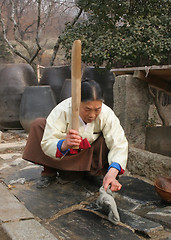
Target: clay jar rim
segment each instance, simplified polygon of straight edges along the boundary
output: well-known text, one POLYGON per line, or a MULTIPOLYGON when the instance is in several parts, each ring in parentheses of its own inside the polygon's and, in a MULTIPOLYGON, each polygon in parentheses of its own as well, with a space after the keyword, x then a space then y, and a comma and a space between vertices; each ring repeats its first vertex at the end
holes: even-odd
POLYGON ((161 188, 156 184, 155 183, 155 187, 160 190, 166 193, 167 193, 171 194, 171 192, 161 188))
POLYGON ((165 181, 171 183, 171 178, 170 177, 160 176, 155 180, 155 187, 164 192, 171 194, 171 190, 170 192, 169 190, 165 188, 161 188, 157 183, 161 177, 163 180, 167 180, 165 181))

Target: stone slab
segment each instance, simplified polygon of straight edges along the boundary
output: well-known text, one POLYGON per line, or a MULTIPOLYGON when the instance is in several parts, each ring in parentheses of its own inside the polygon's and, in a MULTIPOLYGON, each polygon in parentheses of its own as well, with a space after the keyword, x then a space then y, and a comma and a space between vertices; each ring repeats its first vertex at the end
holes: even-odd
POLYGON ((18 142, 5 143, 1 143, 0 146, 0 151, 1 153, 5 151, 10 150, 10 151, 13 150, 20 150, 24 148, 26 143, 25 139, 24 141, 18 142))
POLYGON ((146 217, 155 221, 157 221, 164 225, 170 229, 171 229, 171 206, 167 206, 163 208, 156 208, 155 210, 151 211, 146 214, 146 217))
POLYGON ((32 181, 38 179, 40 177, 42 169, 42 167, 37 165, 30 165, 13 173, 6 177, 8 178, 5 179, 5 183, 8 184, 11 182, 9 181, 16 180, 21 178, 25 178, 25 180, 29 182, 30 181, 32 181))
POLYGON ((23 204, 18 201, 9 191, 1 182, 0 185, 0 218, 2 222, 13 221, 24 219, 27 219, 34 218, 32 214, 23 206, 23 204))
POLYGON ((127 176, 124 176, 120 177, 119 181, 122 185, 122 187, 119 193, 121 195, 137 201, 137 203, 144 205, 145 204, 149 204, 156 203, 161 201, 159 196, 157 194, 154 186, 144 181, 137 178, 127 176))
POLYGON ((0 154, 0 158, 4 160, 8 160, 11 159, 9 160, 14 159, 21 156, 21 154, 19 153, 3 153, 5 154, 0 154))
POLYGON ((16 193, 17 198, 24 203, 27 208, 31 212, 35 215, 42 219, 50 218, 52 216, 59 212, 59 211, 72 206, 73 205, 78 204, 82 201, 87 199, 90 195, 93 195, 95 190, 98 190, 98 188, 94 186, 90 185, 90 183, 81 181, 83 182, 75 181, 77 182, 72 182, 65 184, 61 184, 57 182, 52 183, 48 188, 41 189, 37 189, 34 185, 30 188, 28 189, 22 190, 16 193), (48 210, 47 208, 48 205, 48 210))
POLYGON ((60 239, 64 239, 77 240, 77 239, 84 240, 106 240, 104 239, 110 240, 114 240, 112 239, 119 240, 136 240, 140 239, 137 235, 130 230, 121 226, 115 225, 108 221, 109 220, 104 219, 92 212, 83 210, 76 210, 76 211, 65 214, 61 216, 57 219, 52 222, 51 224, 55 227, 60 239))
POLYGON ((24 161, 21 157, 19 158, 18 158, 14 160, 11 162, 11 166, 17 166, 22 164, 25 163, 25 159, 24 161))
POLYGON ((33 219, 34 220, 28 220, 16 222, 13 222, 3 223, 2 226, 4 230, 8 235, 10 240, 57 240, 57 238, 53 235, 46 229, 37 221, 33 219))
POLYGON ((0 225, 0 239, 3 240, 10 240, 10 238, 3 228, 1 224, 0 225))
POLYGON ((150 152, 156 153, 171 157, 171 126, 153 126, 149 127, 146 127, 146 134, 145 149, 150 152))
POLYGON ((128 160, 127 169, 129 170, 131 174, 136 175, 142 176, 153 181, 162 173, 163 176, 170 176, 171 178, 171 157, 168 157, 160 154, 154 153, 133 147, 129 147, 128 160))
POLYGON ((151 221, 145 218, 139 216, 135 214, 125 210, 119 210, 119 213, 121 221, 122 222, 133 228, 136 232, 142 233, 150 237, 159 232, 162 230, 163 230, 163 228, 161 224, 151 221))
POLYGON ((135 199, 132 199, 126 196, 121 195, 118 193, 120 192, 116 193, 115 198, 116 203, 118 208, 126 210, 133 211, 142 205, 141 204, 141 203, 135 199))

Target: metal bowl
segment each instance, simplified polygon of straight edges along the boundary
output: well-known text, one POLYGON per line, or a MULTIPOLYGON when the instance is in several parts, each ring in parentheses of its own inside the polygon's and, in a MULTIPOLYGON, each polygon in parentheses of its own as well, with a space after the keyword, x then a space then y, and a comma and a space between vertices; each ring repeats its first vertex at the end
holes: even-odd
POLYGON ((171 179, 170 177, 160 176, 156 178, 155 183, 155 187, 156 191, 163 200, 169 203, 171 203, 171 179))

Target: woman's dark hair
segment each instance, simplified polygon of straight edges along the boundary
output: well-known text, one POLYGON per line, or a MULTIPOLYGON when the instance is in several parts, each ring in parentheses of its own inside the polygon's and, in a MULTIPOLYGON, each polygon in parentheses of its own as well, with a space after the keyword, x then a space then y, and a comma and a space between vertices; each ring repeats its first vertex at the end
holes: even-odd
POLYGON ((100 86, 96 81, 92 80, 83 80, 81 83, 81 102, 85 102, 97 100, 103 101, 103 96, 102 91, 100 86))

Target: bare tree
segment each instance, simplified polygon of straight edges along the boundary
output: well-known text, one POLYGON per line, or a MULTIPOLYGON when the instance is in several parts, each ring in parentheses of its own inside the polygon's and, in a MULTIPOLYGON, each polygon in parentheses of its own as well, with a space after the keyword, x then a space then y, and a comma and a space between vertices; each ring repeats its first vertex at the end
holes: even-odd
POLYGON ((9 4, 11 12, 10 20, 11 20, 13 26, 13 30, 15 41, 26 50, 26 54, 21 53, 21 51, 17 50, 16 46, 13 46, 13 45, 10 41, 7 36, 7 32, 5 22, 2 15, 2 7, 1 5, 0 14, 0 19, 2 27, 3 33, 4 38, 12 52, 22 58, 28 63, 34 67, 35 67, 34 63, 34 59, 36 58, 38 54, 41 49, 40 42, 40 36, 42 29, 45 25, 41 25, 41 0, 37 0, 37 13, 36 30, 34 50, 23 40, 23 36, 22 36, 20 23, 16 16, 19 16, 23 12, 25 8, 31 1, 29 0, 24 2, 25 5, 20 5, 21 7, 19 12, 18 8, 19 4, 19 0, 14 2, 13 0, 9 0, 9 4))
POLYGON ((55 35, 57 39, 56 43, 54 45, 50 63, 50 65, 53 65, 60 45, 60 35, 64 29, 66 21, 71 23, 73 26, 83 12, 76 7, 74 1, 70 0, 63 1, 57 0, 0 0, 0 20, 2 28, 3 36, 10 50, 15 54, 34 67, 35 70, 36 61, 38 61, 38 57, 45 49, 45 43, 47 43, 50 37, 50 33, 55 35), (8 20, 10 16, 10 21, 8 20), (14 43, 13 38, 15 41, 14 43))
MULTIPOLYGON (((54 61, 55 59, 60 46, 60 36, 59 36, 55 45, 54 44, 53 52, 50 63, 51 67, 52 66, 54 65, 54 61)), ((71 26, 75 26, 73 25, 77 22, 83 11, 83 9, 80 9, 77 15, 74 19, 71 24, 71 26)))

